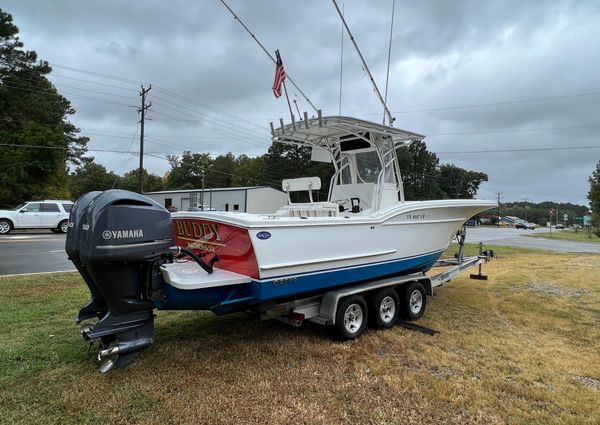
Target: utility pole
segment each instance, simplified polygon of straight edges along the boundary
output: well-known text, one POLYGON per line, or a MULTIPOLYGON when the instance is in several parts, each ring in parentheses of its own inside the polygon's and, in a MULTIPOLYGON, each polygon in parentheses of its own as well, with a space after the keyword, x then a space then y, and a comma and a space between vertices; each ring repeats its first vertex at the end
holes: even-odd
POLYGON ((143 170, 144 148, 144 129, 145 115, 146 111, 150 108, 152 104, 151 102, 147 105, 145 104, 146 98, 146 94, 152 89, 151 85, 146 89, 142 84, 140 93, 141 99, 141 106, 137 112, 141 114, 140 125, 140 152, 139 175, 139 192, 143 194, 143 170))
POLYGON ((500 225, 500 203, 502 192, 496 192, 497 196, 498 210, 498 217, 497 226, 499 229, 500 225))
POLYGON ((524 210, 525 208, 525 221, 527 221, 528 209, 527 201, 528 201, 526 194, 524 198, 523 198, 525 205, 524 210))

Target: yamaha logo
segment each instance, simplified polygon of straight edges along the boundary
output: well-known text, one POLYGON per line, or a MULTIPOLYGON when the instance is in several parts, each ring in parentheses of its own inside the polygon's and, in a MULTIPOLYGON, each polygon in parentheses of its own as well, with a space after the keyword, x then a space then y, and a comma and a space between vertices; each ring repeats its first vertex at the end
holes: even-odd
POLYGON ((120 230, 114 231, 106 230, 102 232, 102 237, 107 240, 112 239, 138 238, 144 237, 142 229, 136 229, 134 230, 120 230))

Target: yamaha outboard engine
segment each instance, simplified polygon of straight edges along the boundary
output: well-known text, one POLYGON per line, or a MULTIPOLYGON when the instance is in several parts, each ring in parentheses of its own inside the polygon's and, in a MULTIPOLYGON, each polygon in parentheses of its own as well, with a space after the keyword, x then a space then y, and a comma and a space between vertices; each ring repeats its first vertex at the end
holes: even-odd
POLYGON ((155 201, 139 194, 120 190, 110 190, 105 192, 91 192, 83 196, 75 203, 70 214, 71 226, 67 234, 66 247, 67 253, 89 288, 92 297, 90 302, 80 310, 76 318, 78 323, 84 320, 98 318, 97 322, 82 328, 82 334, 86 340, 101 342, 98 357, 101 362, 101 371, 105 372, 115 367, 124 368, 145 348, 154 342, 154 321, 152 293, 163 284, 159 266, 169 254, 169 249, 174 243, 170 213, 155 201))

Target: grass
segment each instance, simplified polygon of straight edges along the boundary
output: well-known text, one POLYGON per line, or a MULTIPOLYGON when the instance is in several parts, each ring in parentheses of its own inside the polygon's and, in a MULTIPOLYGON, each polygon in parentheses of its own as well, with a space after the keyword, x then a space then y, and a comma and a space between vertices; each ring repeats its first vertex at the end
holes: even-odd
POLYGON ((156 343, 139 357, 128 369, 99 374, 94 356, 80 337, 72 318, 89 295, 77 273, 0 279, 0 423, 363 423, 484 424, 527 423, 552 424, 600 424, 600 267, 599 255, 561 254, 497 247, 499 259, 484 267, 490 281, 470 281, 466 275, 438 289, 419 324, 441 331, 433 337, 396 327, 386 331, 369 331, 356 341, 335 342, 322 327, 310 325, 297 329, 273 321, 261 322, 240 314, 218 317, 202 312, 159 312, 156 321, 156 343))
POLYGON ((537 233, 527 234, 526 236, 530 237, 541 238, 556 239, 573 241, 590 242, 600 243, 600 238, 592 232, 590 239, 587 229, 579 229, 577 233, 571 229, 566 229, 564 230, 555 230, 551 232, 543 233, 537 233))

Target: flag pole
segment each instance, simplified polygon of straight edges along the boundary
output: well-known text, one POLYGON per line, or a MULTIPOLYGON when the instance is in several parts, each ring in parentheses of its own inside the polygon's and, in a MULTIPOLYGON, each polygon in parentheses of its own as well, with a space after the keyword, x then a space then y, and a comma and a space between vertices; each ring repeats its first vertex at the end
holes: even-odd
POLYGON ((283 85, 289 110, 291 119, 293 122, 294 118, 290 102, 286 86, 285 81, 285 79, 282 83, 283 85))

